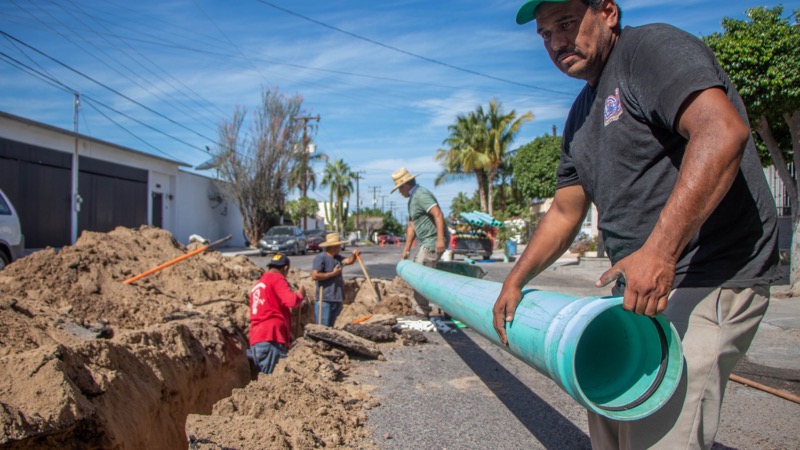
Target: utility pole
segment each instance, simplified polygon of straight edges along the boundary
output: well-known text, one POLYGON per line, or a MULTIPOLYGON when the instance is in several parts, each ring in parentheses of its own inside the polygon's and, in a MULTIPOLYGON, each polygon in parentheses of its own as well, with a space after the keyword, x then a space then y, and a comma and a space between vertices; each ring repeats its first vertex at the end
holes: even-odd
POLYGON ((370 188, 373 192, 373 209, 376 209, 377 207, 377 193, 380 192, 380 187, 379 187, 374 186, 370 188))
POLYGON ((381 195, 381 211, 384 212, 385 212, 385 198, 388 196, 386 195, 381 195))
MULTIPOLYGON (((303 156, 302 160, 303 168, 302 197, 307 197, 308 178, 308 163, 310 150, 309 139, 307 132, 307 126, 309 121, 313 120, 318 123, 320 120, 320 116, 311 116, 291 117, 291 121, 303 121, 303 156)), ((307 231, 307 217, 303 216, 303 229, 307 231)))
POLYGON ((362 170, 353 172, 357 185, 357 189, 356 220, 355 225, 356 233, 359 234, 359 218, 360 200, 360 196, 359 183, 360 179, 364 179, 361 176, 362 173, 366 173, 366 171, 362 170))
POLYGON ((72 156, 72 162, 71 173, 72 177, 71 184, 71 223, 70 227, 71 235, 71 243, 73 244, 77 241, 78 233, 78 215, 82 201, 79 192, 79 146, 78 129, 79 121, 80 93, 74 92, 73 127, 75 137, 74 152, 72 156))

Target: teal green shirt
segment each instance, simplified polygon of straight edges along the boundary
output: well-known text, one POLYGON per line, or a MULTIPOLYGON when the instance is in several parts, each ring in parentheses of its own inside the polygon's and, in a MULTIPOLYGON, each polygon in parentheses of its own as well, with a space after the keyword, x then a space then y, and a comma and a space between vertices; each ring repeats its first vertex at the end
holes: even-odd
MULTIPOLYGON (((417 185, 412 191, 409 198, 408 207, 409 216, 413 223, 416 236, 420 244, 430 250, 434 252, 436 248, 437 234, 436 225, 430 212, 431 208, 439 204, 433 194, 427 189, 417 185)), ((444 238, 445 246, 449 245, 449 233, 445 224, 444 231, 445 235, 444 238)))

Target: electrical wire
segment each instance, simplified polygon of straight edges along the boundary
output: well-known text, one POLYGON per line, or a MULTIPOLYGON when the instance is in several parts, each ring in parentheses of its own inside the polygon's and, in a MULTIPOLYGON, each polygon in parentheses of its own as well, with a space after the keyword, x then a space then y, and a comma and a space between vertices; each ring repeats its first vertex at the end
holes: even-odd
MULTIPOLYGON (((86 43, 106 57, 101 58, 65 34, 60 32, 31 13, 26 10, 15 1, 11 0, 13 4, 27 13, 34 19, 57 34, 64 40, 71 43, 88 55, 123 78, 145 91, 185 114, 191 115, 191 111, 178 101, 162 90, 156 85, 150 83, 148 87, 130 77, 127 73, 120 70, 110 64, 106 59, 111 61, 121 66, 128 72, 132 74, 138 75, 136 70, 122 63, 115 57, 96 45, 88 39, 82 37, 84 34, 75 32, 70 26, 66 24, 34 2, 29 2, 35 7, 48 16, 62 27, 76 36, 80 36, 86 43), (151 90, 149 86, 151 86, 170 99, 162 98, 156 93, 151 90)), ((81 19, 73 17, 80 22, 81 19)), ((64 10, 70 15, 69 11, 64 10)))
POLYGON ((466 73, 500 82, 562 95, 574 96, 574 94, 519 82, 498 77, 458 66, 421 55, 392 46, 348 31, 279 6, 266 0, 255 0, 258 2, 307 21, 369 43, 378 46, 403 54, 435 64, 466 73))
POLYGON ((109 86, 85 74, 38 49, 18 39, 4 31, 0 29, 0 34, 8 37, 28 48, 74 73, 100 86, 156 115, 208 141, 213 142, 214 140, 184 125, 161 113, 137 101, 109 86))
POLYGON ((86 102, 91 108, 111 122, 118 126, 118 127, 131 136, 154 150, 170 158, 174 161, 179 161, 176 157, 167 153, 146 141, 131 131, 103 112, 94 104, 95 100, 85 97, 86 102))

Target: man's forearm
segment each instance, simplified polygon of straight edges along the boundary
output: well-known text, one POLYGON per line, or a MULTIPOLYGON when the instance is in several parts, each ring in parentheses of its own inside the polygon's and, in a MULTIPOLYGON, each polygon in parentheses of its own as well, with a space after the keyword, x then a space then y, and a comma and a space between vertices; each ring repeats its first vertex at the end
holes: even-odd
POLYGON ((404 247, 404 252, 410 251, 412 245, 416 235, 414 230, 413 223, 409 221, 407 225, 406 237, 406 241, 404 247))

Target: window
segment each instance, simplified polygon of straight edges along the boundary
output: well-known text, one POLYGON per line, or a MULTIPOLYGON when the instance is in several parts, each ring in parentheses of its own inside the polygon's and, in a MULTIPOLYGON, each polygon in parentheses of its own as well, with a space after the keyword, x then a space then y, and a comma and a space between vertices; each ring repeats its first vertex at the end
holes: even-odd
POLYGON ((6 202, 4 198, 0 195, 0 215, 11 215, 11 210, 9 206, 6 202))

